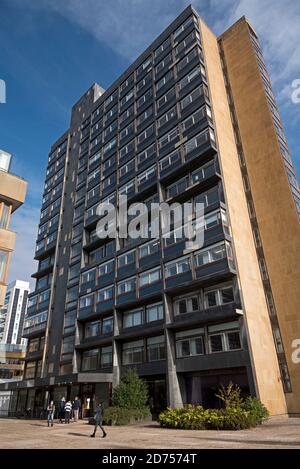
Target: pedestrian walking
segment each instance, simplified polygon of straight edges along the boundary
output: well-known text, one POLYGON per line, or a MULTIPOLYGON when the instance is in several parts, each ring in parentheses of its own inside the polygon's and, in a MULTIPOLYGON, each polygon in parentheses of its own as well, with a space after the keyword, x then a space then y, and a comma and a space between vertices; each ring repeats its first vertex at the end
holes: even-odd
POLYGON ((70 400, 68 401, 67 401, 64 408, 65 418, 65 424, 68 423, 69 425, 70 421, 70 416, 72 409, 72 404, 70 400))
POLYGON ((75 422, 78 421, 80 408, 81 408, 81 401, 78 396, 76 396, 73 404, 74 416, 74 420, 75 422))
POLYGON ((66 402, 65 397, 62 397, 59 403, 59 413, 58 418, 59 416, 59 422, 62 423, 63 423, 63 420, 65 416, 64 407, 65 409, 65 404, 66 402))
POLYGON ((53 427, 54 414, 55 410, 55 406, 53 401, 51 401, 48 406, 47 409, 47 418, 48 428, 50 425, 51 422, 51 427, 53 427))
POLYGON ((96 408, 94 417, 95 423, 94 431, 93 434, 89 435, 94 438, 97 430, 98 425, 99 426, 103 433, 101 438, 105 438, 107 435, 102 425, 103 424, 104 410, 102 404, 103 403, 99 403, 96 408))

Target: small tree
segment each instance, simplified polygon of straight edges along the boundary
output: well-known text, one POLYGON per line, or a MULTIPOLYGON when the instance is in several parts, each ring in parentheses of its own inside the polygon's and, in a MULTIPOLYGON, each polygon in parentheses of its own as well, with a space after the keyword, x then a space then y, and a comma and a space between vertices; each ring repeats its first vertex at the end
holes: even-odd
POLYGON ((125 376, 121 378, 121 383, 114 389, 112 400, 113 406, 121 408, 134 409, 144 409, 147 407, 148 399, 148 387, 144 380, 140 379, 135 369, 130 369, 125 376))

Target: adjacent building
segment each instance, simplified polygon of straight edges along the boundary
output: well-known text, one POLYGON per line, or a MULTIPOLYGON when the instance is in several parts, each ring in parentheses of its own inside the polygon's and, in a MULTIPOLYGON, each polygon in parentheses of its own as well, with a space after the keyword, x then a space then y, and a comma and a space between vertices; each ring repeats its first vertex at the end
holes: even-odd
POLYGON ((24 203, 27 189, 27 182, 10 172, 12 154, 0 149, 0 307, 4 304, 6 289, 6 282, 11 254, 14 248, 16 237, 16 233, 8 229, 11 214, 24 203))
MULTIPOLYGON (((155 414, 167 405, 176 406, 193 403, 211 406, 217 405, 215 394, 219 386, 232 382, 239 385, 245 393, 259 396, 273 414, 300 413, 300 368, 291 361, 292 341, 300 337, 300 308, 299 273, 300 265, 299 190, 287 143, 256 33, 244 17, 217 39, 192 7, 188 7, 106 91, 94 84, 73 107, 69 129, 53 144, 49 154, 35 258, 39 261, 34 292, 30 295, 23 335, 28 341, 24 381, 9 388, 13 394, 11 412, 29 408, 39 412, 48 400, 81 395, 86 416, 96 396, 108 403, 113 388, 127 369, 134 366, 148 383, 155 414), (204 203, 204 245, 187 252, 185 242, 172 227, 168 237, 159 236, 155 239, 99 239, 96 232, 99 202, 107 201, 118 204, 118 196, 126 194, 131 202, 204 203)), ((197 224, 195 212, 191 218, 197 224)))
POLYGON ((27 309, 27 304, 29 291, 29 282, 17 280, 8 285, 4 304, 0 311, 0 379, 7 379, 22 378, 23 372, 27 340, 22 338, 25 316, 27 309))

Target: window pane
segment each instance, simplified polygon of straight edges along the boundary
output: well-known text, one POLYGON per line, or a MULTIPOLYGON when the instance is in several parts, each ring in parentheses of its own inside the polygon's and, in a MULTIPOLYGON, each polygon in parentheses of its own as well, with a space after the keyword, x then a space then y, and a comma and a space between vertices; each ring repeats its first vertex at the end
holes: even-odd
POLYGON ((222 335, 220 334, 221 335, 216 335, 210 336, 210 342, 211 352, 218 352, 223 351, 223 344, 222 335))
POLYGON ((227 335, 228 346, 229 350, 234 350, 241 349, 241 345, 239 332, 229 332, 227 335))

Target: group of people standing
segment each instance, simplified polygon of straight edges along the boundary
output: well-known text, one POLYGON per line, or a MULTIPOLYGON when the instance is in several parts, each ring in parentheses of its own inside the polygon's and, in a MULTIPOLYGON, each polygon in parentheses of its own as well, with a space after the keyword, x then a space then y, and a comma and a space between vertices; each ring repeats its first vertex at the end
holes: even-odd
MULTIPOLYGON (((58 414, 59 422, 62 423, 69 424, 70 422, 71 414, 73 414, 74 422, 78 421, 79 417, 79 413, 81 409, 81 401, 77 395, 73 403, 69 400, 67 401, 63 396, 59 403, 58 414)), ((90 436, 94 438, 98 427, 99 426, 102 431, 102 438, 105 438, 107 435, 103 427, 103 423, 104 411, 103 407, 100 402, 96 407, 94 417, 94 421, 95 425, 94 428, 94 432, 90 436)), ((53 399, 49 404, 47 408, 47 417, 48 427, 51 425, 53 428, 53 424, 55 412, 55 405, 53 399)))
MULTIPOLYGON (((58 414, 59 422, 63 424, 63 419, 65 424, 69 424, 72 417, 74 418, 74 422, 78 421, 79 415, 81 408, 81 401, 77 395, 73 403, 69 400, 67 401, 63 396, 61 399, 58 406, 58 414)), ((56 409, 54 401, 50 401, 50 402, 47 408, 47 417, 48 427, 53 425, 54 418, 56 409)))

